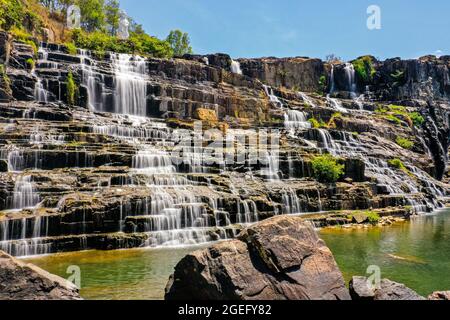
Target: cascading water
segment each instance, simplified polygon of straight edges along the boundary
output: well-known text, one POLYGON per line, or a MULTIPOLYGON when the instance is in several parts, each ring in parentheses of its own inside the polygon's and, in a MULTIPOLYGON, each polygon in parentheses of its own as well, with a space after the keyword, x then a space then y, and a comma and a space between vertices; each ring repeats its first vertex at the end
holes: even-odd
POLYGON ((11 209, 16 209, 20 210, 21 209, 32 208, 36 206, 40 201, 40 197, 36 192, 33 185, 31 176, 20 176, 16 178, 16 180, 13 195, 12 204, 11 209))
POLYGON ((112 54, 111 57, 112 64, 115 74, 114 108, 114 113, 141 116, 146 116, 147 86, 145 78, 146 70, 146 62, 144 58, 125 54, 112 54))
POLYGON ((231 71, 236 74, 242 75, 243 73, 241 69, 240 63, 238 61, 232 60, 231 63, 231 71))
POLYGON ((347 81, 347 88, 348 90, 351 94, 352 98, 355 98, 356 96, 357 85, 356 82, 356 73, 354 67, 352 63, 346 63, 344 69, 347 81))
POLYGON ((285 114, 285 119, 284 123, 285 127, 287 130, 298 129, 307 129, 311 128, 311 124, 312 123, 308 122, 307 117, 305 113, 297 110, 288 110, 285 114))

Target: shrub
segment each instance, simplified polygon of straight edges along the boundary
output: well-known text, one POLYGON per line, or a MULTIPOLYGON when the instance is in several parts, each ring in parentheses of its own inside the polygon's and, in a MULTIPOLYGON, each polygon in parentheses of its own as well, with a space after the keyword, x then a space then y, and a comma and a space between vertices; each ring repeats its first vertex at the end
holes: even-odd
POLYGON ((0 27, 4 30, 9 31, 14 27, 18 27, 18 28, 22 27, 23 21, 25 17, 25 10, 20 0, 0 0, 0 27))
POLYGON ((338 119, 342 119, 343 117, 343 115, 339 112, 337 112, 333 114, 329 121, 327 125, 328 128, 335 128, 336 126, 335 120, 338 119))
POLYGON ((66 82, 67 88, 67 100, 68 104, 73 106, 75 104, 75 100, 77 91, 77 87, 74 80, 73 76, 71 72, 69 72, 67 79, 67 84, 66 82))
POLYGON ((77 53, 77 49, 76 45, 72 42, 68 42, 70 43, 66 43, 65 45, 69 54, 74 55, 78 54, 77 53))
POLYGON ((373 78, 376 72, 375 68, 373 66, 373 58, 369 56, 365 56, 353 61, 352 63, 355 69, 355 71, 359 78, 365 83, 369 83, 373 78))
POLYGON ((396 158, 388 161, 388 165, 393 168, 403 171, 406 174, 413 178, 414 178, 414 175, 408 170, 404 164, 400 159, 396 158))
POLYGON ((413 148, 414 144, 413 142, 406 138, 400 136, 396 138, 396 143, 401 147, 405 149, 411 150, 413 148))
POLYGON ((339 180, 339 179, 344 173, 344 165, 339 164, 337 159, 332 156, 328 154, 326 155, 316 156, 312 161, 312 167, 315 178, 320 182, 324 182, 333 183, 339 180))
POLYGON ((414 112, 410 114, 410 118, 412 119, 413 123, 416 127, 420 127, 424 124, 425 120, 423 116, 419 113, 418 112, 414 112))
POLYGON ((15 27, 10 30, 10 31, 13 36, 15 41, 22 42, 22 43, 27 44, 31 46, 35 54, 36 55, 38 51, 38 45, 36 41, 31 34, 30 34, 24 30, 16 27, 15 27))
POLYGON ((327 126, 327 125, 321 118, 320 121, 315 118, 311 118, 307 121, 311 124, 312 128, 317 128, 315 129, 322 128, 326 128, 327 126))
POLYGON ((367 215, 369 223, 373 225, 379 224, 378 223, 380 219, 380 215, 376 212, 372 211, 368 211, 363 213, 366 215, 367 215))
POLYGON ((393 159, 388 161, 389 166, 393 167, 394 168, 399 169, 401 170, 406 169, 406 168, 401 160, 397 158, 393 159))
POLYGON ((326 92, 327 86, 327 80, 325 75, 321 75, 323 76, 320 76, 318 84, 319 86, 319 94, 324 94, 326 92))
POLYGON ((32 70, 32 68, 33 70, 35 66, 35 62, 34 59, 30 58, 26 60, 27 67, 32 70))

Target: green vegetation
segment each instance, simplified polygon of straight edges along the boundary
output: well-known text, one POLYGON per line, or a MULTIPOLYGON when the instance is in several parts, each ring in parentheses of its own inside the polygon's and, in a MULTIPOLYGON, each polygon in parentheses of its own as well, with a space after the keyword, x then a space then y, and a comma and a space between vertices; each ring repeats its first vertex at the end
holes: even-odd
POLYGON ((172 30, 166 39, 172 49, 175 56, 181 56, 185 54, 189 54, 193 53, 192 47, 190 45, 190 40, 188 34, 183 32, 179 30, 172 30))
POLYGON ((28 33, 24 30, 16 27, 14 27, 8 31, 14 36, 15 41, 22 42, 22 43, 30 45, 33 49, 34 53, 37 54, 38 48, 37 40, 36 39, 32 37, 32 35, 28 33))
POLYGON ((316 157, 312 159, 312 166, 315 178, 319 181, 322 182, 334 183, 339 180, 339 179, 344 173, 344 165, 339 164, 337 159, 327 153, 326 155, 321 155, 316 157))
POLYGON ((318 84, 319 86, 318 94, 322 95, 326 92, 327 86, 327 79, 325 75, 321 75, 323 76, 320 76, 318 84))
POLYGON ((66 82, 67 88, 67 101, 69 105, 75 105, 75 103, 77 92, 78 91, 73 76, 71 72, 69 72, 67 79, 67 84, 66 82))
POLYGON ((352 63, 355 69, 355 71, 357 75, 364 83, 368 83, 372 80, 374 75, 375 75, 376 71, 373 65, 373 58, 370 56, 359 57, 358 59, 353 61, 352 63))
POLYGON ((408 175, 412 177, 414 177, 414 175, 408 170, 404 164, 400 159, 396 158, 388 161, 388 165, 391 167, 402 171, 408 175))
POLYGON ((33 70, 35 66, 35 62, 34 59, 30 58, 26 60, 27 67, 32 70, 32 68, 33 70))
POLYGON ((363 213, 366 215, 367 215, 369 223, 373 224, 374 225, 378 224, 379 220, 380 220, 380 216, 377 212, 371 211, 367 211, 363 213))
POLYGON ((414 147, 414 142, 413 142, 406 138, 400 136, 396 138, 396 143, 401 147, 405 149, 410 150, 414 147))
POLYGON ((312 128, 317 128, 315 129, 322 128, 326 128, 327 126, 327 125, 322 119, 318 120, 317 119, 313 117, 314 118, 311 118, 307 121, 311 123, 312 128))
POLYGON ((339 112, 337 112, 333 114, 329 121, 327 125, 328 128, 335 128, 336 126, 335 120, 338 119, 343 119, 343 115, 339 112))
POLYGON ((379 115, 388 120, 396 124, 400 125, 403 120, 412 128, 414 126, 421 127, 425 121, 425 120, 421 114, 417 112, 408 112, 407 108, 403 106, 395 105, 388 105, 390 106, 383 105, 379 105, 375 112, 379 115))
POLYGON ((381 219, 379 213, 378 213, 374 211, 355 211, 355 212, 349 215, 348 216, 349 219, 353 219, 354 217, 361 218, 363 218, 360 220, 366 219, 366 221, 373 225, 377 225, 380 220, 381 219))
POLYGON ((122 40, 118 38, 99 31, 88 33, 85 32, 80 29, 76 29, 72 31, 72 37, 74 46, 90 50, 95 51, 101 54, 107 51, 112 51, 120 53, 124 53, 146 55, 162 58, 167 58, 172 56, 173 52, 169 44, 154 37, 144 34, 131 33, 130 38, 126 40, 122 40))
POLYGON ((394 85, 399 86, 397 85, 401 85, 405 83, 405 72, 401 70, 397 70, 390 75, 394 82, 394 85))
POLYGON ((129 30, 130 36, 126 41, 116 37, 121 17, 125 15, 120 9, 119 0, 0 0, 0 29, 10 31, 16 40, 32 45, 37 53, 37 41, 33 35, 41 35, 43 26, 48 27, 51 21, 57 21, 58 31, 58 38, 64 39, 65 43, 70 54, 76 54, 76 47, 95 51, 101 54, 107 51, 165 58, 192 52, 189 35, 179 30, 172 30, 166 40, 161 40, 145 33, 141 25, 135 22, 131 17, 127 17, 130 24, 129 30), (69 32, 61 29, 60 26, 65 20, 68 8, 73 4, 78 5, 81 11, 81 28, 69 32))
POLYGON ((74 55, 78 54, 77 53, 77 49, 76 45, 72 42, 68 43, 65 44, 65 45, 69 54, 74 55))
POLYGON ((412 112, 414 113, 410 113, 410 118, 412 119, 413 123, 416 127, 420 127, 424 124, 425 120, 421 114, 417 112, 412 112))

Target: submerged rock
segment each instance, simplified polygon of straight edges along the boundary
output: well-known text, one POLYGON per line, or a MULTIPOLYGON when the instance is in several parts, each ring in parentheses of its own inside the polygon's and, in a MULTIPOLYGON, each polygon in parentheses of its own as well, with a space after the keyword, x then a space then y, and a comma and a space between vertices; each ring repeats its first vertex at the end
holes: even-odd
POLYGON ((201 300, 220 300, 224 299, 237 300, 319 300, 323 299, 336 300, 349 300, 350 296, 345 286, 343 277, 338 268, 331 252, 322 240, 318 236, 310 223, 298 217, 284 216, 278 216, 252 226, 243 231, 236 240, 219 243, 207 249, 197 251, 186 256, 177 266, 167 285, 165 298, 169 300, 194 299, 201 300))
POLYGON ((349 284, 350 292, 351 296, 353 300, 425 300, 425 298, 421 296, 417 293, 411 289, 402 284, 394 282, 390 280, 386 279, 381 280, 378 288, 370 284, 368 278, 364 277, 353 277, 349 284))
POLYGON ((55 275, 49 273, 31 264, 26 264, 0 251, 0 300, 82 300, 75 285, 68 281, 55 275))

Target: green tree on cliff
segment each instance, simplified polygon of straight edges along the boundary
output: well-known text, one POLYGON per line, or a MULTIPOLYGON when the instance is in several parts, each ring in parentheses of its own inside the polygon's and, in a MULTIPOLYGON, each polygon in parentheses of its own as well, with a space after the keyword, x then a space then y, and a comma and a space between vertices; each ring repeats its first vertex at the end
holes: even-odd
POLYGON ((110 0, 106 3, 105 8, 106 22, 108 26, 108 30, 111 35, 115 35, 119 27, 120 19, 120 12, 119 1, 117 0, 110 0))
POLYGON ((166 40, 170 45, 173 50, 175 56, 181 56, 185 54, 188 54, 193 52, 192 48, 190 45, 190 41, 188 33, 184 33, 180 30, 172 30, 166 39, 166 40))
POLYGON ((104 9, 104 0, 78 0, 78 4, 80 8, 81 12, 81 22, 82 26, 85 30, 89 32, 98 31, 104 31, 106 26, 106 17, 104 9))

